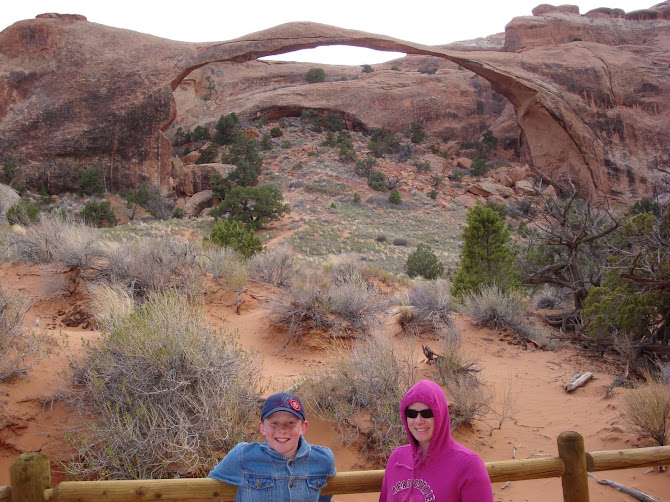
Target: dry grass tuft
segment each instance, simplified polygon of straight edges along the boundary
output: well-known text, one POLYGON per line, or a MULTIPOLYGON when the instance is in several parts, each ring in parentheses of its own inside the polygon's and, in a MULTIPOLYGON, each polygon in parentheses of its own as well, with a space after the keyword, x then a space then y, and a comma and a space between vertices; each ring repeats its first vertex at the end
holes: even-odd
POLYGON ((257 419, 260 372, 256 359, 241 350, 232 336, 215 331, 204 322, 204 313, 190 307, 183 297, 174 292, 151 294, 143 306, 131 315, 110 317, 107 331, 99 343, 87 347, 87 356, 83 362, 73 362, 74 384, 77 388, 76 403, 87 427, 68 436, 78 453, 66 465, 68 472, 78 478, 134 479, 200 477, 209 470, 213 458, 230 449, 239 441, 251 439, 246 432, 257 419))
POLYGON ((624 416, 632 432, 644 438, 651 438, 660 446, 668 445, 668 436, 670 432, 670 386, 662 383, 653 383, 644 387, 632 390, 623 396, 624 410, 624 416))
POLYGON ((113 324, 115 318, 127 316, 134 312, 135 304, 131 291, 120 283, 99 282, 86 284, 86 290, 90 307, 90 312, 96 320, 100 328, 108 331, 113 324))
POLYGON ((366 334, 379 323, 385 307, 384 301, 379 295, 375 286, 371 283, 357 282, 333 283, 332 279, 324 273, 316 270, 308 270, 294 280, 288 294, 273 298, 271 305, 271 314, 272 324, 286 331, 287 343, 300 341, 308 332, 316 330, 330 337, 357 337, 366 334))
POLYGON ((283 288, 288 287, 295 276, 297 272, 297 263, 296 256, 292 249, 286 245, 276 247, 265 248, 263 252, 255 255, 250 259, 248 266, 250 276, 255 279, 283 288))
POLYGON ((416 336, 426 332, 438 333, 453 327, 451 316, 453 309, 449 282, 439 281, 413 282, 408 291, 406 297, 402 299, 403 305, 399 312, 397 319, 403 333, 416 336))
POLYGON ((0 382, 9 382, 21 377, 41 359, 45 352, 46 346, 46 337, 44 331, 36 330, 25 330, 24 325, 25 315, 30 306, 30 302, 18 296, 8 296, 0 290, 0 382))

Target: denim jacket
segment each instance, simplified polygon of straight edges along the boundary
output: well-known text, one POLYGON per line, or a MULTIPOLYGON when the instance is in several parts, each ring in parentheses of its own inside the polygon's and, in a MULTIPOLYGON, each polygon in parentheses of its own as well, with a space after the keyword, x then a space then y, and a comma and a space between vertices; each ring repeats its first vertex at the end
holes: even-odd
POLYGON ((236 502, 330 502, 332 496, 319 496, 321 490, 326 484, 327 478, 333 476, 336 472, 333 452, 328 447, 311 445, 301 436, 296 457, 288 458, 270 448, 266 441, 262 443, 240 443, 233 448, 209 474, 210 477, 238 486, 236 502))

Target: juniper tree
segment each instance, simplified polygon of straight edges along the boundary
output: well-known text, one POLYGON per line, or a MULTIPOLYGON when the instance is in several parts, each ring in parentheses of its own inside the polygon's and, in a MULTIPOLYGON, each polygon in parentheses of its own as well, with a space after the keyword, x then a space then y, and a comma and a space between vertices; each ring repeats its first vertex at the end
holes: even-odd
POLYGON ((461 297, 465 294, 479 289, 483 285, 497 284, 503 288, 514 288, 520 286, 516 272, 513 268, 513 258, 510 247, 510 234, 499 214, 489 207, 477 205, 468 212, 467 219, 467 225, 463 233, 464 246, 461 255, 461 264, 452 285, 452 294, 457 297, 461 297))

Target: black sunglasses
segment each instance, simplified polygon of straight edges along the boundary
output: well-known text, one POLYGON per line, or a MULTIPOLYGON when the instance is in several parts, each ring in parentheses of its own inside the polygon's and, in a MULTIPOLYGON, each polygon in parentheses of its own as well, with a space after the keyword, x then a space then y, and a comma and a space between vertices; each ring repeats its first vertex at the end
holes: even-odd
POLYGON ((405 411, 405 415, 407 418, 416 419, 419 414, 425 419, 434 417, 433 411, 429 408, 421 410, 409 409, 408 407, 405 411))

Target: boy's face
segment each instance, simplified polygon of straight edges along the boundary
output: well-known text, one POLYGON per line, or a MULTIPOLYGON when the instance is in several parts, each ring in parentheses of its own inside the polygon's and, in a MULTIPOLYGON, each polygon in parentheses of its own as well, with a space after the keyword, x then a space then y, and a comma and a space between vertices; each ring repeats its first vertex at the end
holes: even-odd
POLYGON ((266 438, 271 448, 287 457, 292 457, 296 454, 300 437, 304 434, 307 429, 307 422, 300 419, 291 413, 286 411, 279 411, 270 415, 264 420, 260 422, 260 431, 266 438))

